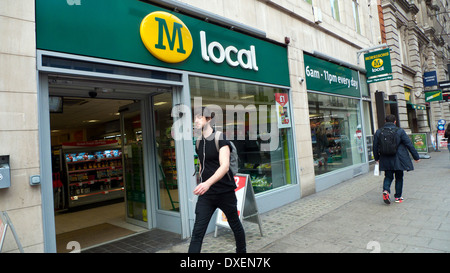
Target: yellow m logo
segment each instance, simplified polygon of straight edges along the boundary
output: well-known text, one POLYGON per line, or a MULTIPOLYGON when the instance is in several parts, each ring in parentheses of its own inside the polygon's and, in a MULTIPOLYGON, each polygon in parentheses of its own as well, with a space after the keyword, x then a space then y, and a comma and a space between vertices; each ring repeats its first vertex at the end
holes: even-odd
POLYGON ((378 58, 378 59, 373 60, 372 63, 372 67, 377 68, 381 67, 383 64, 383 60, 378 58))
POLYGON ((177 63, 186 60, 191 54, 193 47, 193 40, 190 31, 182 21, 178 17, 166 12, 159 11, 148 14, 142 21, 140 27, 140 32, 141 38, 145 46, 153 56, 164 62, 171 63, 177 63))

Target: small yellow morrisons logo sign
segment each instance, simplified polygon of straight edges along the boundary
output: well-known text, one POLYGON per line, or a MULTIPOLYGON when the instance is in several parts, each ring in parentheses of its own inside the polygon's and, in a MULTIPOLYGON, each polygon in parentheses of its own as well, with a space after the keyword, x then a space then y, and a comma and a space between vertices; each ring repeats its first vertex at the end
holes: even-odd
POLYGON ((145 46, 153 56, 164 62, 171 63, 178 63, 187 59, 191 54, 193 47, 193 41, 191 33, 184 23, 178 18, 172 14, 166 12, 158 11, 148 14, 142 21, 140 27, 140 32, 141 38, 145 46))
POLYGON ((372 67, 377 68, 381 67, 383 64, 383 60, 379 58, 378 58, 372 61, 372 67))

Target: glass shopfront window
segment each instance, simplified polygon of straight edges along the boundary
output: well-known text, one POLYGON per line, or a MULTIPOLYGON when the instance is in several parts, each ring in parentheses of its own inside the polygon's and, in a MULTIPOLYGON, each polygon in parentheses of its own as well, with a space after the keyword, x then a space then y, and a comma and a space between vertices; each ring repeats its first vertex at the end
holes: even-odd
POLYGON ((362 123, 360 109, 360 101, 356 99, 312 93, 308 93, 308 98, 314 161, 315 174, 318 175, 357 164, 365 162, 362 128, 362 123))
POLYGON ((223 132, 228 140, 232 140, 237 149, 239 160, 239 173, 249 174, 255 193, 263 192, 283 186, 296 183, 292 129, 292 122, 290 118, 290 106, 288 90, 264 86, 191 76, 190 81, 191 100, 194 111, 200 107, 207 107, 210 111, 215 113, 214 123, 215 130, 223 132), (280 99, 283 103, 279 103, 280 99))

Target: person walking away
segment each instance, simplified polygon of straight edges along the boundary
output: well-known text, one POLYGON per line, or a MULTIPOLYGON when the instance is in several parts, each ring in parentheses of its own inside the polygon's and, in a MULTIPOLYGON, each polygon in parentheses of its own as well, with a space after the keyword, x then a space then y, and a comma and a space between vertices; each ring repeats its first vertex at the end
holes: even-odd
POLYGON ((383 183, 383 199, 386 204, 390 204, 390 192, 391 184, 395 177, 395 202, 400 203, 404 200, 402 196, 404 171, 411 171, 415 169, 408 153, 409 150, 415 162, 419 162, 420 158, 409 137, 403 129, 396 126, 396 117, 393 115, 388 115, 385 120, 386 122, 383 128, 377 130, 374 136, 373 149, 375 161, 379 164, 379 170, 385 172, 385 177, 383 183))
POLYGON ((202 137, 196 149, 199 161, 199 170, 201 181, 196 187, 192 193, 199 196, 196 204, 195 213, 196 216, 188 253, 200 253, 204 236, 211 218, 217 208, 220 208, 224 213, 235 237, 237 253, 246 253, 246 245, 244 228, 239 218, 237 207, 237 200, 235 192, 236 186, 234 179, 229 170, 231 144, 224 137, 219 140, 219 151, 217 151, 215 140, 215 132, 210 124, 215 114, 210 115, 204 112, 205 108, 203 106, 201 114, 196 115, 194 121, 195 129, 202 129, 202 137))

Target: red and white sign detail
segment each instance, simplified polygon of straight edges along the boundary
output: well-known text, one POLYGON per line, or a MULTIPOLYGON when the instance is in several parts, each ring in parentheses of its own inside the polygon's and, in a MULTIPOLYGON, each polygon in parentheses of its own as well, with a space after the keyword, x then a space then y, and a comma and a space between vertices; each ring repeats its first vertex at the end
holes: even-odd
POLYGON ((277 113, 278 121, 278 128, 287 128, 291 127, 290 106, 289 101, 289 97, 287 93, 275 93, 275 97, 277 113))
MULTIPOLYGON (((247 176, 242 176, 236 175, 234 177, 237 188, 235 190, 237 201, 238 214, 240 219, 242 220, 242 213, 244 206, 245 202, 246 188, 248 181, 247 176)), ((229 228, 229 225, 226 217, 224 213, 219 209, 218 210, 218 214, 216 224, 229 228)))

